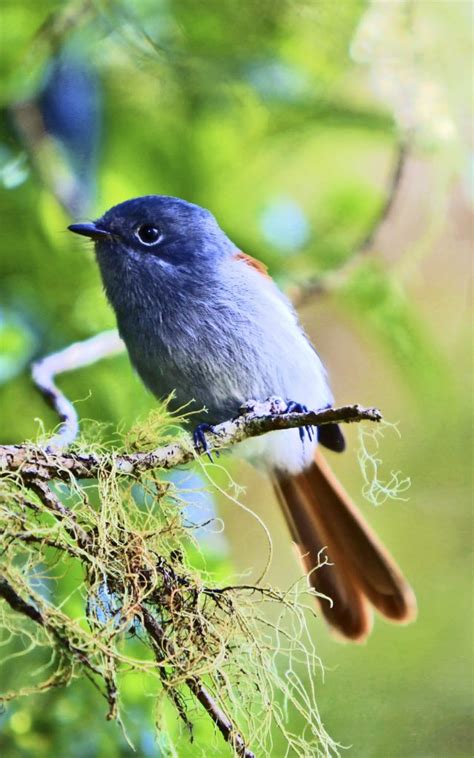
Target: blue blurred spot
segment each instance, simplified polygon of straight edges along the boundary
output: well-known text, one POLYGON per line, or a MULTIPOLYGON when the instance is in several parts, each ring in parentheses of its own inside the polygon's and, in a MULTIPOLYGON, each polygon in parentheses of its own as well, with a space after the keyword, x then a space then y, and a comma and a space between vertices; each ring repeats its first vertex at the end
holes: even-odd
POLYGON ((111 621, 113 626, 118 627, 121 621, 120 604, 116 595, 109 590, 107 581, 104 577, 104 580, 98 587, 95 594, 89 595, 87 601, 87 613, 88 617, 94 619, 97 623, 105 625, 111 621))
POLYGON ((298 100, 307 93, 309 84, 309 78, 306 73, 296 67, 279 60, 268 60, 270 61, 257 62, 250 65, 247 72, 248 79, 255 89, 263 96, 269 98, 286 102, 290 102, 298 100))
MULTIPOLYGON (((41 562, 27 571, 27 578, 29 586, 32 591, 47 601, 51 602, 54 590, 54 582, 51 577, 48 577, 48 566, 44 563, 41 562)), ((38 610, 37 606, 34 600, 31 597, 27 600, 38 610)))
POLYGON ((46 131, 59 142, 78 183, 79 195, 75 200, 77 213, 83 212, 93 204, 102 121, 102 100, 100 82, 96 72, 90 61, 81 52, 67 48, 51 61, 47 69, 42 91, 39 98, 39 105, 46 131))
POLYGON ((279 198, 268 204, 261 215, 260 224, 264 238, 275 247, 285 251, 302 247, 308 240, 310 236, 310 225, 301 207, 291 198, 279 198))
POLYGON ((192 527, 194 535, 202 546, 209 548, 217 553, 228 554, 227 542, 222 532, 223 524, 216 511, 214 500, 210 492, 206 488, 210 485, 197 472, 182 470, 177 470, 171 473, 170 478, 178 489, 179 496, 184 504, 183 513, 185 525, 192 527))
POLYGON ((11 151, 5 146, 0 143, 0 183, 5 189, 10 190, 19 186, 25 182, 29 175, 29 168, 27 164, 27 158, 26 153, 22 152, 13 155, 11 151))
MULTIPOLYGON (((161 756, 162 752, 160 748, 157 744, 157 736, 155 732, 151 730, 145 729, 141 731, 140 740, 140 744, 142 753, 146 756, 154 757, 161 756)), ((165 743, 165 749, 169 746, 165 743)), ((167 743, 167 740, 164 741, 167 743)))

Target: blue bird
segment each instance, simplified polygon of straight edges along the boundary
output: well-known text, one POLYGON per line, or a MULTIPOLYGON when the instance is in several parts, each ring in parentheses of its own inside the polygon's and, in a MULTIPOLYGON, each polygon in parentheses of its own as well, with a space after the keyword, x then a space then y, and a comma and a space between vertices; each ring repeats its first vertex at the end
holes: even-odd
MULTIPOLYGON (((294 310, 261 263, 238 250, 209 211, 178 198, 152 195, 133 199, 113 207, 94 223, 71 225, 69 230, 92 238, 107 297, 115 310, 119 331, 126 344, 132 363, 147 387, 160 399, 174 390, 178 407, 194 399, 196 408, 208 409, 198 420, 206 427, 236 416, 242 404, 250 398, 263 399, 273 395, 286 399, 294 409, 327 407, 333 400, 323 364, 300 326, 294 310)), ((297 544, 312 588, 333 600, 320 600, 323 613, 332 628, 345 638, 359 641, 366 638, 372 627, 372 605, 387 618, 404 623, 416 616, 415 596, 394 561, 367 524, 329 468, 318 449, 318 442, 337 451, 344 449, 344 438, 335 424, 301 436, 297 429, 276 431, 241 444, 239 452, 269 472, 292 535, 297 544), (319 553, 326 547, 331 564, 316 569, 319 553)))

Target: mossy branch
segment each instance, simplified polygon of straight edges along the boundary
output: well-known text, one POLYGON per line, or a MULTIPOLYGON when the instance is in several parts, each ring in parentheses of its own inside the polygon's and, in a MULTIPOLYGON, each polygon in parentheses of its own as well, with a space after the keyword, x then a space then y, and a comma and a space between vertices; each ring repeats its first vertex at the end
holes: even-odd
MULTIPOLYGON (((79 428, 75 408, 53 381, 58 373, 79 368, 123 349, 115 332, 108 332, 49 356, 33 366, 33 380, 60 417, 60 430, 44 444, 0 445, 0 595, 8 612, 0 605, 4 628, 20 639, 25 626, 14 617, 26 618, 39 632, 31 632, 32 649, 46 647, 58 662, 55 673, 35 687, 1 695, 0 700, 67 684, 75 675, 101 680, 111 719, 119 719, 119 689, 117 680, 121 667, 143 671, 158 678, 188 729, 192 729, 180 688, 189 690, 238 758, 254 758, 249 739, 263 752, 270 721, 263 728, 253 710, 257 695, 296 755, 331 755, 338 751, 321 724, 316 704, 300 694, 302 682, 279 679, 271 657, 286 648, 297 651, 309 671, 318 661, 311 641, 301 642, 306 624, 298 593, 281 593, 261 585, 215 587, 187 565, 182 546, 191 537, 179 520, 179 498, 167 482, 160 482, 160 472, 185 464, 203 453, 188 435, 148 452, 98 452, 93 448, 71 449, 79 428), (86 625, 77 621, 33 589, 28 579, 47 560, 48 550, 54 554, 53 566, 60 565, 58 584, 72 561, 81 565, 84 579, 78 590, 86 607, 86 625), (297 632, 290 639, 288 629, 275 625, 276 644, 273 652, 267 641, 268 623, 255 609, 264 602, 278 604, 282 616, 288 613, 297 632), (271 694, 276 691, 300 710, 311 734, 300 738, 285 729, 285 720, 271 694), (138 625, 154 655, 154 663, 130 658, 122 649, 128 632, 138 625), (149 504, 145 514, 136 506, 134 490, 138 485, 149 504), (92 505, 91 494, 96 491, 100 506, 92 505), (81 480, 97 481, 83 487, 81 480), (247 724, 247 738, 240 724, 247 724)), ((213 452, 271 431, 327 424, 382 420, 379 410, 356 405, 288 413, 286 401, 276 398, 247 402, 238 416, 214 427, 206 436, 213 452)))
MULTIPOLYGON (((83 367, 122 351, 124 346, 114 329, 81 342, 75 343, 35 363, 32 368, 32 380, 47 402, 57 413, 61 422, 59 430, 42 446, 26 443, 18 445, 0 445, 0 476, 18 472, 25 481, 77 478, 94 479, 102 472, 114 472, 126 475, 133 475, 155 469, 169 469, 188 463, 204 451, 186 436, 174 443, 146 452, 106 454, 99 455, 91 450, 62 452, 76 440, 79 429, 77 414, 73 404, 57 387, 54 379, 58 374, 83 367)), ((271 397, 266 400, 250 400, 242 406, 240 415, 213 427, 206 435, 210 446, 217 451, 272 431, 336 423, 351 423, 363 421, 380 422, 383 416, 377 408, 365 408, 357 404, 335 408, 311 409, 303 413, 286 411, 287 403, 279 397, 271 397)))
MULTIPOLYGON (((100 472, 113 471, 125 475, 133 475, 153 469, 170 469, 188 463, 204 451, 196 446, 189 437, 183 436, 182 440, 148 452, 105 454, 97 454, 93 452, 57 452, 49 447, 45 448, 26 443, 19 445, 0 445, 0 476, 17 472, 24 481, 60 479, 66 480, 71 476, 82 479, 96 479, 100 472)), ((286 403, 278 398, 271 398, 262 402, 249 401, 243 410, 242 415, 218 425, 206 434, 211 449, 217 451, 230 447, 247 439, 272 431, 336 423, 351 423, 365 421, 379 422, 382 418, 381 412, 374 408, 365 408, 357 404, 334 408, 328 408, 300 413, 284 411, 286 403)))

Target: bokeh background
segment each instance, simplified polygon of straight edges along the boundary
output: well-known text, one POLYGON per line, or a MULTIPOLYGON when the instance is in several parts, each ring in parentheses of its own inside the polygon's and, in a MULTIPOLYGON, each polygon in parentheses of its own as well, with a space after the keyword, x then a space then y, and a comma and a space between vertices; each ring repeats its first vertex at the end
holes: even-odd
MULTIPOLYGON (((64 230, 73 219, 93 218, 115 203, 147 192, 177 195, 210 208, 239 247, 266 262, 272 274, 297 302, 305 326, 328 367, 337 401, 378 405, 401 434, 387 430, 379 452, 385 477, 394 469, 413 480, 407 499, 376 506, 363 501, 357 430, 349 429, 349 452, 330 461, 400 562, 418 593, 419 617, 414 625, 398 629, 379 620, 366 646, 338 645, 319 621, 314 624, 314 640, 327 671, 317 684, 322 719, 331 736, 358 756, 472 756, 472 638, 470 485, 472 457, 471 415, 472 79, 472 3, 461 0, 288 0, 239 3, 234 0, 41 1, 4 1, 1 22, 0 159, 1 214, 0 307, 0 439, 10 443, 32 438, 57 422, 32 388, 27 367, 34 358, 114 326, 90 248, 64 230)), ((105 704, 88 682, 76 682, 67 689, 12 703, 0 716, 1 756, 132 756, 117 726, 105 721, 105 704)), ((84 417, 126 429, 154 405, 122 355, 64 377, 60 383, 84 417)), ((257 572, 264 565, 266 545, 262 531, 252 517, 217 497, 212 502, 226 522, 223 535, 202 541, 210 565, 220 573, 257 572)), ((245 502, 265 517, 277 548, 269 579, 284 588, 300 575, 268 483, 242 464, 229 460, 233 477, 247 487, 245 502)), ((168 718, 168 742, 155 743, 151 702, 135 679, 125 683, 127 726, 139 756, 158 755, 174 741, 179 757, 201 754, 178 736, 172 714, 168 718)), ((14 657, 3 664, 1 677, 8 687, 33 664, 14 657)), ((226 748, 213 741, 212 755, 228 755, 226 748)), ((275 734, 274 758, 285 754, 275 734)))

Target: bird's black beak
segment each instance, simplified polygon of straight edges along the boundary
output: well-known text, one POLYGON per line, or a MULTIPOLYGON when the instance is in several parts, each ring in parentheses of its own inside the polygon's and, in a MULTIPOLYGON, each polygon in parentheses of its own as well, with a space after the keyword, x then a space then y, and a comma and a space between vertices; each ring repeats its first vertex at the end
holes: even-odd
POLYGON ((95 223, 79 223, 77 224, 72 224, 68 226, 68 230, 77 234, 88 237, 92 239, 101 239, 110 238, 112 235, 107 231, 98 227, 95 223))

